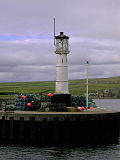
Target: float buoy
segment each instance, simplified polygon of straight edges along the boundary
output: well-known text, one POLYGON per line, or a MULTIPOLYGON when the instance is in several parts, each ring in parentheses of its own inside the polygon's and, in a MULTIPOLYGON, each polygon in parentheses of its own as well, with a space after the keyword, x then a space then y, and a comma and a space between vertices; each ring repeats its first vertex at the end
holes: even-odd
POLYGON ((31 103, 27 103, 28 108, 29 107, 33 105, 31 103))
POLYGON ((26 99, 26 96, 22 96, 21 95, 22 99, 26 99))
POLYGON ((54 95, 51 93, 49 93, 48 96, 51 97, 54 95))
POLYGON ((93 105, 92 107, 91 105, 90 109, 94 109, 93 105))
POLYGON ((84 110, 85 109, 83 105, 82 107, 78 107, 79 110, 84 110))

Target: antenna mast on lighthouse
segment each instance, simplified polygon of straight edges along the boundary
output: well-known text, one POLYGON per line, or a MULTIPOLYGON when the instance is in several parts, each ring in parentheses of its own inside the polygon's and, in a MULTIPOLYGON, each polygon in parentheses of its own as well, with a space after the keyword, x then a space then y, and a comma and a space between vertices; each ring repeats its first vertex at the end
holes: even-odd
POLYGON ((54 28, 53 26, 54 30, 54 47, 55 45, 55 30, 56 32, 55 28, 56 30, 55 26, 56 28, 55 19, 54 17, 54 28))

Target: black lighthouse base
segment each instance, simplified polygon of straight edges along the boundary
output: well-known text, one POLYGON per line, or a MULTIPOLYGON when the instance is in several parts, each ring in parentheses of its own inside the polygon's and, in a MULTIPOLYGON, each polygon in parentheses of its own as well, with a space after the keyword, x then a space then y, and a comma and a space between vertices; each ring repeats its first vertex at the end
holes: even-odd
POLYGON ((70 107, 71 105, 71 94, 67 94, 61 93, 63 94, 54 94, 51 98, 51 103, 56 104, 54 103, 58 104, 63 105, 67 107, 70 107))

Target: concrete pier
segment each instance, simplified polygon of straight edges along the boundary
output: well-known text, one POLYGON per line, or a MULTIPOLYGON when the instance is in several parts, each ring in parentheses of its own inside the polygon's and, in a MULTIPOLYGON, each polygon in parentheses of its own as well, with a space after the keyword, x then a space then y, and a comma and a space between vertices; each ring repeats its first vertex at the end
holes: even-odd
POLYGON ((119 138, 120 128, 120 112, 114 111, 108 111, 100 109, 96 109, 92 110, 88 110, 77 112, 38 112, 28 111, 0 112, 0 143, 10 143, 24 144, 51 145, 70 145, 68 144, 75 145, 85 145, 111 143, 115 141, 119 138))

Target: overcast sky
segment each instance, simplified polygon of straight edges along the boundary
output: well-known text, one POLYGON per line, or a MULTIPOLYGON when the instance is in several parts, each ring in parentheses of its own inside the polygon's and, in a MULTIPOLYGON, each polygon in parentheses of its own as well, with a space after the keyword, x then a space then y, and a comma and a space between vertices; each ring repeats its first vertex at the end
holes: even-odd
POLYGON ((54 52, 55 49, 53 43, 53 18, 56 17, 56 36, 62 31, 70 37, 70 54, 68 55, 69 65, 69 79, 81 79, 85 78, 85 64, 87 60, 90 63, 89 72, 90 77, 98 78, 101 77, 105 77, 120 76, 120 0, 0 0, 0 82, 27 81, 55 80, 56 74, 56 56, 54 52))

